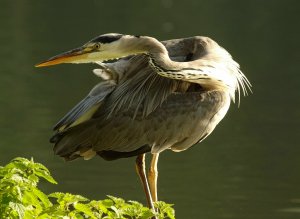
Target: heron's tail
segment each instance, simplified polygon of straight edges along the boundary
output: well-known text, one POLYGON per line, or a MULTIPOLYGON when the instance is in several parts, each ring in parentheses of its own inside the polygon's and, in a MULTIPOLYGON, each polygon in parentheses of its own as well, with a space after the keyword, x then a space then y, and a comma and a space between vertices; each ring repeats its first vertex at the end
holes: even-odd
POLYGON ((55 154, 60 156, 62 157, 67 161, 73 160, 77 158, 82 157, 86 160, 90 159, 96 155, 96 152, 92 149, 92 145, 90 141, 89 143, 89 138, 87 138, 88 133, 88 129, 80 133, 78 129, 74 128, 75 129, 69 129, 63 132, 58 132, 50 138, 50 142, 55 144, 53 150, 55 154))
POLYGON ((63 157, 66 161, 70 161, 81 157, 88 161, 90 159, 97 155, 101 156, 104 159, 109 161, 122 158, 126 158, 139 155, 139 154, 143 154, 151 151, 151 147, 149 145, 145 145, 141 146, 134 150, 130 151, 120 151, 108 149, 104 150, 94 150, 93 146, 93 142, 92 127, 88 126, 89 127, 77 128, 78 127, 71 128, 63 132, 58 132, 50 138, 50 142, 55 144, 53 149, 55 154, 63 157))

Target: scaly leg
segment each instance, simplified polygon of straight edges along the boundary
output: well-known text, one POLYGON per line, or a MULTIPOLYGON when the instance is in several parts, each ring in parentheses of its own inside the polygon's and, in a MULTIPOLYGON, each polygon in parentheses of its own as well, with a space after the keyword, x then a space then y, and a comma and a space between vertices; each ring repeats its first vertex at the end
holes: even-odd
POLYGON ((145 154, 140 154, 142 155, 138 155, 136 159, 136 170, 139 176, 143 186, 144 191, 146 195, 147 200, 149 208, 153 209, 155 211, 152 198, 151 195, 148 183, 146 175, 145 166, 145 154))
POLYGON ((159 153, 157 153, 152 155, 152 158, 148 174, 148 178, 152 199, 154 202, 158 201, 157 194, 157 183, 158 173, 157 166, 159 155, 159 153))

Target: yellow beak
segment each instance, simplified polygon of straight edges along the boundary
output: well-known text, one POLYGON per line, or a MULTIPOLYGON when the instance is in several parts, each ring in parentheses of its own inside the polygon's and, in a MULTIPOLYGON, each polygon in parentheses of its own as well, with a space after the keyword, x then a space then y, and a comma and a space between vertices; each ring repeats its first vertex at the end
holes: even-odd
POLYGON ((36 64, 35 67, 42 67, 46 66, 55 65, 63 63, 82 63, 86 60, 88 52, 89 51, 84 51, 86 50, 82 47, 81 47, 74 49, 52 57, 49 59, 40 63, 36 64))

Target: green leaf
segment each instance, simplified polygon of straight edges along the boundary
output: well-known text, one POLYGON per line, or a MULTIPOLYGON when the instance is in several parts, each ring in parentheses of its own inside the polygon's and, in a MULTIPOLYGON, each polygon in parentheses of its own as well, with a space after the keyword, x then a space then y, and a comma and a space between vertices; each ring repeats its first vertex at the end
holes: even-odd
POLYGON ((38 219, 47 219, 54 218, 50 216, 50 215, 46 213, 41 215, 40 215, 35 218, 38 219))
POLYGON ((58 184, 57 183, 55 180, 50 174, 49 170, 43 165, 39 163, 35 163, 35 173, 36 175, 45 179, 49 182, 54 184, 58 184))
POLYGON ((18 218, 22 219, 24 217, 25 211, 25 206, 19 203, 10 202, 9 205, 9 206, 14 212, 10 212, 13 213, 15 212, 16 214, 17 213, 18 218))
POLYGON ((28 183, 35 185, 39 182, 39 178, 35 175, 33 174, 29 174, 31 175, 27 176, 27 178, 30 182, 28 183))
POLYGON ((159 213, 160 217, 164 218, 175 219, 175 212, 173 208, 172 207, 173 205, 172 204, 168 204, 164 202, 160 201, 154 203, 154 206, 159 209, 159 213), (166 216, 168 217, 165 217, 166 216))
POLYGON ((18 174, 14 174, 10 176, 10 180, 18 184, 25 183, 31 184, 29 183, 30 181, 23 177, 18 174))
POLYGON ((48 196, 38 189, 36 188, 32 188, 32 192, 40 199, 44 206, 45 207, 47 208, 52 206, 52 204, 49 199, 48 196))
POLYGON ((119 209, 115 206, 113 206, 109 207, 113 210, 116 215, 117 219, 118 218, 120 217, 120 213, 121 213, 119 209))
POLYGON ((64 197, 65 195, 65 193, 59 192, 55 192, 48 195, 48 197, 50 197, 60 199, 64 197))
POLYGON ((106 195, 112 200, 113 200, 116 205, 120 205, 120 206, 124 204, 125 203, 124 199, 115 197, 110 195, 106 195))
POLYGON ((108 208, 114 204, 113 200, 109 199, 105 199, 101 201, 101 205, 106 206, 104 207, 108 208))
POLYGON ((23 196, 23 200, 22 203, 27 206, 29 206, 33 205, 37 210, 37 211, 41 211, 42 209, 41 203, 40 202, 38 198, 33 192, 29 191, 25 191, 23 196))
POLYGON ((144 211, 143 211, 141 215, 140 214, 140 219, 150 219, 154 216, 156 215, 152 212, 153 211, 149 209, 144 211))
POLYGON ((89 216, 94 219, 97 219, 94 214, 92 210, 86 205, 81 203, 76 203, 75 205, 74 203, 74 208, 77 209, 77 210, 82 212, 88 216, 89 216))

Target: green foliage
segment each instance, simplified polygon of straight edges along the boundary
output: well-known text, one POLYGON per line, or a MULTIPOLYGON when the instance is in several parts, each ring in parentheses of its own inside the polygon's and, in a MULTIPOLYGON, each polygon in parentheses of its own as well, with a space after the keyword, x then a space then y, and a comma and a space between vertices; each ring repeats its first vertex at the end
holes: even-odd
POLYGON ((40 177, 51 183, 58 184, 50 174, 49 170, 43 165, 32 160, 28 160, 24 158, 16 158, 4 167, 0 166, 0 218, 7 219, 29 219, 33 218, 40 219, 47 219, 51 218, 58 219, 84 219, 88 218, 95 219, 151 219, 154 215, 158 219, 175 219, 175 213, 172 205, 161 202, 155 203, 155 207, 158 209, 158 213, 155 213, 150 209, 135 201, 131 201, 125 202, 123 199, 111 196, 106 199, 97 201, 88 199, 80 195, 76 195, 68 193, 57 192, 47 195, 37 188, 40 177))

